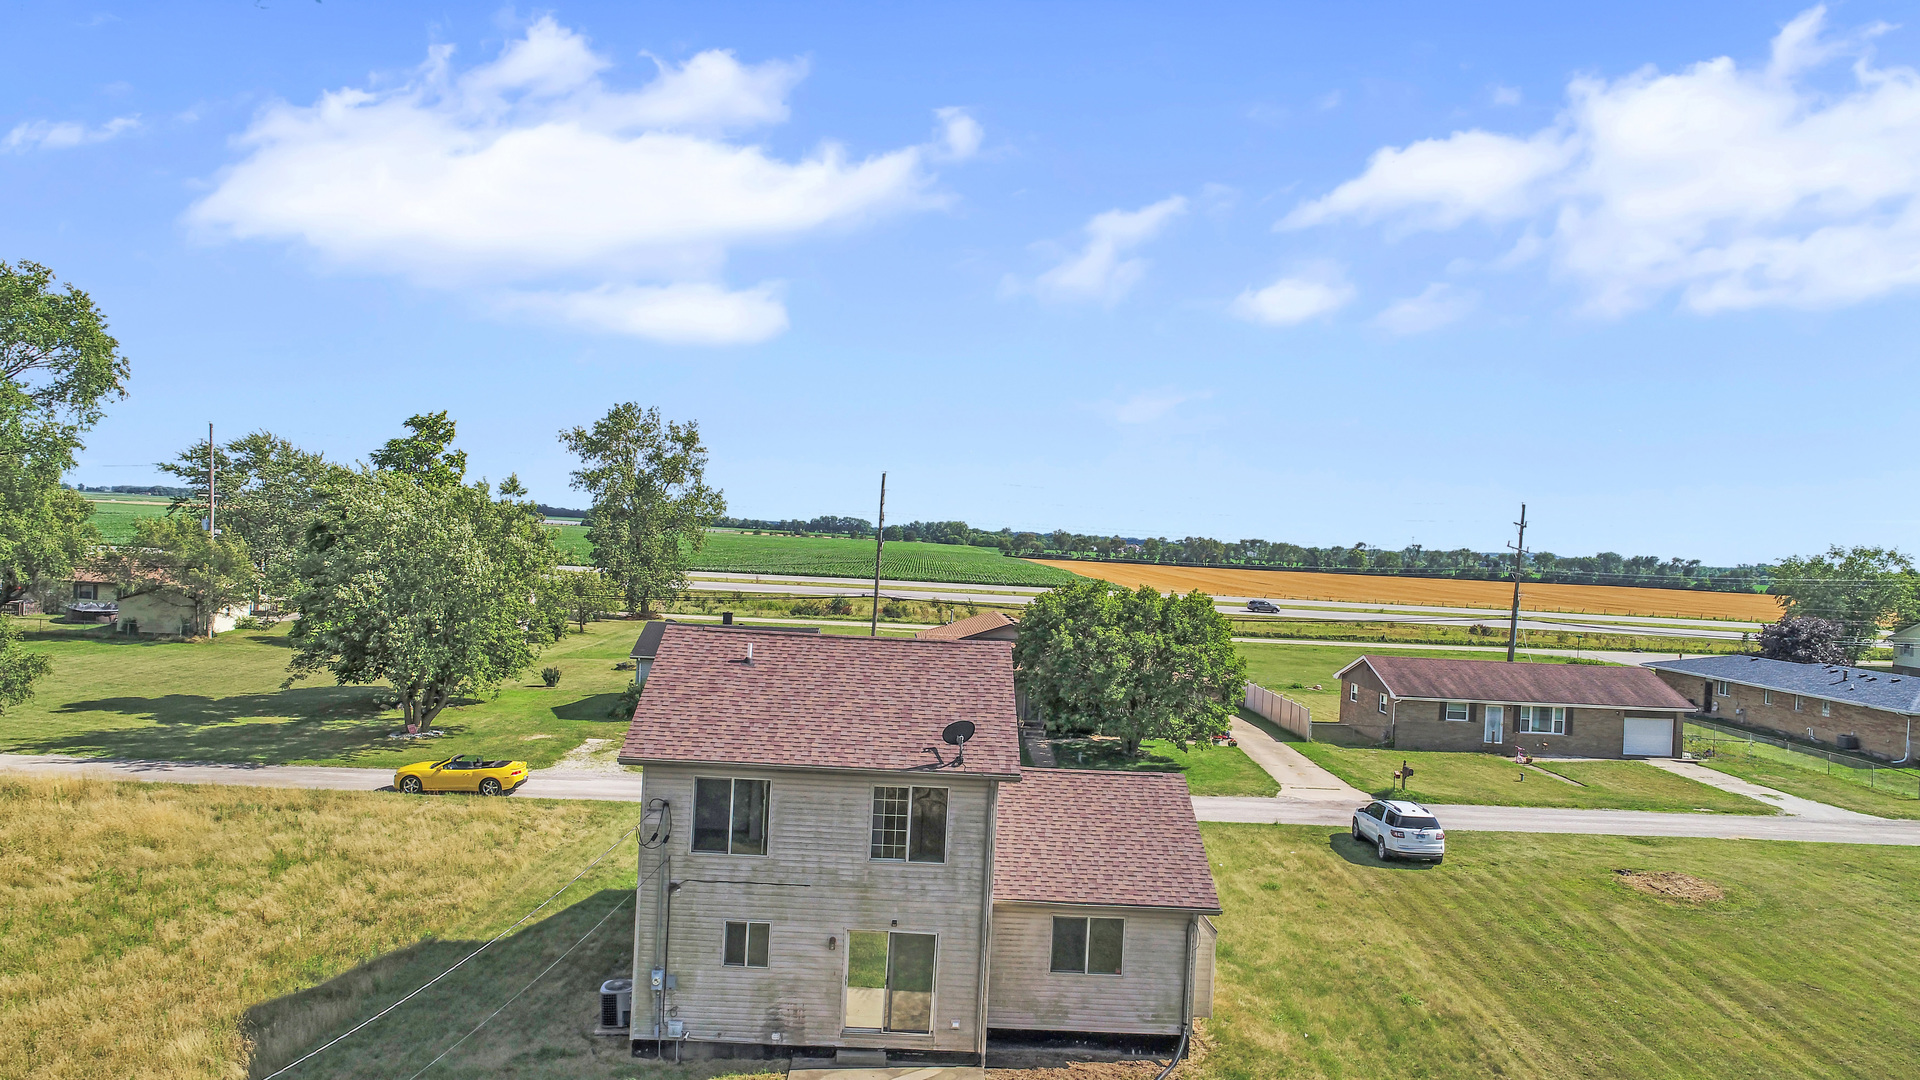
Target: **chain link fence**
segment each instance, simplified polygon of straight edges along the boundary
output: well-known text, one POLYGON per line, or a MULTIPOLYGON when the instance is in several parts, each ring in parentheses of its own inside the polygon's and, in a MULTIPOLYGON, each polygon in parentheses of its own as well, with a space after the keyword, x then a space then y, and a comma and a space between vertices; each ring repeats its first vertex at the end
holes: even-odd
POLYGON ((1870 789, 1907 798, 1920 799, 1920 772, 1911 763, 1895 766, 1860 755, 1813 746, 1698 719, 1688 719, 1684 738, 1684 748, 1696 758, 1709 759, 1723 757, 1760 759, 1820 773, 1870 789))

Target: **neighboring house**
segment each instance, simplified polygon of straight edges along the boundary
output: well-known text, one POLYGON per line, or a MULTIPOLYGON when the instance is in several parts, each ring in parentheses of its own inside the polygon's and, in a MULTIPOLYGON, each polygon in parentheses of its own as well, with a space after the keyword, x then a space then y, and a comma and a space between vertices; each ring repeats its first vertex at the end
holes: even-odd
POLYGON ((1804 664, 1746 655, 1732 655, 1649 662, 1646 666, 1692 703, 1701 715, 1764 730, 1779 732, 1892 760, 1911 761, 1913 720, 1920 715, 1920 675, 1838 665, 1804 664))
MULTIPOLYGON (((644 686, 667 625, 671 624, 673 620, 650 621, 643 629, 630 653, 635 669, 634 684, 644 686)), ((819 627, 769 627, 765 629, 789 633, 818 634, 819 627)), ((731 613, 727 613, 722 628, 729 628, 733 626, 731 613)))
POLYGON ((1172 775, 1021 769, 1009 647, 1004 643, 797 635, 768 630, 665 624, 619 761, 645 767, 646 818, 636 911, 632 1040, 636 1053, 654 1050, 656 1038, 684 1039, 683 1051, 725 1055, 890 1050, 925 1061, 979 1063, 990 1031, 1178 1036, 1192 1016, 1210 1016, 1215 889, 1183 779, 1172 775), (963 748, 942 740, 959 720, 975 726, 963 748))
MULTIPOLYGON (((117 633, 191 636, 197 633, 194 603, 185 593, 160 579, 143 582, 136 588, 119 585, 112 578, 97 571, 82 570, 74 575, 70 600, 63 602, 67 617, 73 621, 88 620, 113 622, 117 633)), ((233 629, 239 620, 249 614, 250 606, 246 601, 220 608, 212 613, 207 633, 218 634, 233 629)))
POLYGON ((1680 753, 1683 718, 1694 706, 1650 670, 1632 667, 1421 658, 1365 654, 1337 674, 1341 682, 1340 723, 1372 741, 1407 750, 1482 751, 1509 754, 1523 748, 1532 753, 1588 757, 1672 757, 1680 753))
POLYGON ((1887 641, 1893 651, 1893 670, 1898 674, 1920 676, 1920 623, 1894 633, 1887 641))
POLYGON ((113 622, 118 616, 118 587, 111 578, 91 571, 81 570, 73 578, 68 598, 59 601, 68 621, 94 621, 113 622))
POLYGON ((1016 641, 1020 628, 1018 620, 1002 612, 994 610, 917 632, 915 638, 927 640, 956 641, 1016 641))

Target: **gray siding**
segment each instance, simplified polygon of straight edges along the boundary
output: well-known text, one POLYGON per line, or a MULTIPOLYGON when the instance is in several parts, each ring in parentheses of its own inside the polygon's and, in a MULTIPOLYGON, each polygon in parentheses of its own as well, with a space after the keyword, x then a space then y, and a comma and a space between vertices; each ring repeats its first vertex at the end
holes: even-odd
POLYGON ((1218 934, 1217 928, 1210 918, 1201 915, 1198 921, 1198 937, 1196 949, 1194 982, 1195 994, 1193 1008, 1195 1017, 1211 1019, 1215 972, 1215 950, 1218 934))
MULTIPOLYGON (((1177 1034, 1181 1026, 1188 925, 1195 916, 1178 911, 1004 904, 994 907, 988 1026, 992 1028, 1154 1034, 1177 1034), (1127 919, 1121 975, 1055 974, 1050 971, 1052 919, 1055 915, 1074 917, 1117 917, 1127 919)), ((1199 942, 1207 990, 1196 999, 1196 1015, 1210 1015, 1212 938, 1203 931, 1199 942)))
MULTIPOLYGON (((671 878, 683 884, 672 896, 667 968, 678 984, 667 994, 668 1018, 684 1021, 688 1039, 762 1044, 872 1046, 969 1051, 977 1049, 981 928, 989 830, 989 782, 973 776, 888 775, 652 764, 645 771, 645 797, 669 799, 673 816, 671 878), (931 1035, 844 1033, 844 982, 850 929, 938 934, 931 1035), (868 859, 872 786, 878 783, 945 786, 950 789, 946 864, 878 862, 868 859), (769 779, 768 856, 753 857, 690 852, 695 776, 769 779), (723 924, 731 919, 770 922, 769 966, 763 970, 722 966, 723 924)), ((642 881, 636 911, 634 1038, 651 1038, 653 1004, 647 986, 656 951, 657 879, 642 881)), ((663 851, 642 851, 639 870, 643 880, 658 867, 663 851)))

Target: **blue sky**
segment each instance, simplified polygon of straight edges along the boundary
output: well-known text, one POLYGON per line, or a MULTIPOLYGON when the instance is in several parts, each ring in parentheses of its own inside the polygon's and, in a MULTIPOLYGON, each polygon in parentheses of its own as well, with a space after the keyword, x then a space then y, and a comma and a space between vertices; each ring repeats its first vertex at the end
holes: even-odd
POLYGON ((1524 499, 1539 548, 1754 561, 1848 542, 1912 545, 1920 242, 1920 30, 1896 4, 1499 5, 931 6, 572 4, 546 9, 280 0, 248 5, 13 6, 0 16, 0 258, 43 261, 101 302, 133 365, 132 392, 92 434, 76 482, 157 483, 153 468, 215 423, 222 437, 262 427, 345 461, 362 456, 414 412, 451 409, 476 474, 518 474, 544 502, 578 504, 555 433, 630 399, 700 423, 736 515, 872 514, 877 474, 889 471, 889 519, 960 518, 989 527, 1498 549, 1524 499))

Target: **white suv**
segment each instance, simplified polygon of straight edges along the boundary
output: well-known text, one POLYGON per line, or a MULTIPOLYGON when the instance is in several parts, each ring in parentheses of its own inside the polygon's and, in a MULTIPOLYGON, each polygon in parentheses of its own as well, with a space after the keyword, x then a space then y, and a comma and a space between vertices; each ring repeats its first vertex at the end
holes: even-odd
POLYGON ((1432 860, 1436 864, 1442 861, 1445 849, 1444 840, 1445 833, 1432 813, 1418 803, 1401 800, 1377 800, 1356 811, 1351 826, 1353 840, 1374 844, 1379 858, 1383 861, 1402 856, 1432 860))

